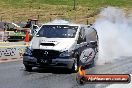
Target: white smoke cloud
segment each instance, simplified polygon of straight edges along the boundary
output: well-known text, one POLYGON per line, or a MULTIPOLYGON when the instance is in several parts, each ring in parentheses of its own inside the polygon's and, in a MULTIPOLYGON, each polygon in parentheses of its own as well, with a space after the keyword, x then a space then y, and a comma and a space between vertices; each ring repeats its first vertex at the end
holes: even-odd
POLYGON ((132 15, 130 14, 128 15, 121 9, 113 7, 109 7, 102 9, 102 12, 101 10, 100 16, 96 21, 94 25, 98 33, 99 37, 99 57, 97 61, 97 65, 98 64, 110 63, 115 60, 115 58, 118 58, 122 56, 132 56, 132 15))
POLYGON ((60 19, 56 19, 52 21, 45 24, 52 24, 50 25, 57 24, 70 24, 71 22, 64 20, 60 19))

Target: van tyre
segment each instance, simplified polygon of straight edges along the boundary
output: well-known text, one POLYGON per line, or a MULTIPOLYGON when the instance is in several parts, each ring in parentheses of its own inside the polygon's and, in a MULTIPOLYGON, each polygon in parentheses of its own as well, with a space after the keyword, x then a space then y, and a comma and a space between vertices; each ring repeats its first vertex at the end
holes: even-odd
POLYGON ((32 72, 32 67, 31 66, 25 65, 25 70, 30 72, 31 70, 32 72))

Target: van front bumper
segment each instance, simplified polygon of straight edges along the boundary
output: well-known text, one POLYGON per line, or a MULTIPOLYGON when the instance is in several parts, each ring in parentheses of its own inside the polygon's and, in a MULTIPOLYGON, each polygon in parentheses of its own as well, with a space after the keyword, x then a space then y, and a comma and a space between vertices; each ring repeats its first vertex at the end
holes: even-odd
POLYGON ((49 59, 38 59, 34 57, 28 56, 24 56, 23 59, 23 64, 26 66, 39 67, 59 67, 71 69, 73 65, 75 59, 73 58, 63 58, 49 59))

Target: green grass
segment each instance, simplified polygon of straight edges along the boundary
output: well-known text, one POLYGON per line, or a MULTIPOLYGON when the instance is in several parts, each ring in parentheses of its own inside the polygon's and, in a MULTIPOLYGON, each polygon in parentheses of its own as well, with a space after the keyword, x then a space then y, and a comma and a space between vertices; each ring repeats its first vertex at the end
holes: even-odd
POLYGON ((0 6, 0 18, 5 21, 25 21, 29 18, 38 18, 38 14, 39 16, 39 20, 42 22, 46 22, 52 20, 56 18, 61 18, 71 20, 80 23, 86 23, 85 17, 92 17, 89 19, 91 24, 91 22, 95 21, 93 20, 96 14, 98 14, 98 12, 100 9, 100 8, 108 6, 114 6, 127 9, 131 9, 132 5, 132 0, 76 0, 76 11, 73 10, 73 8, 74 0, 0 0, 1 5, 0 6), (91 20, 92 18, 92 21, 91 20))
MULTIPOLYGON (((18 7, 16 6, 20 7, 24 7, 25 5, 32 4, 36 4, 40 5, 43 4, 58 5, 68 5, 72 6, 74 2, 74 0, 0 0, 0 2, 4 2, 5 4, 9 4, 11 6, 18 7)), ((109 5, 114 6, 125 7, 123 6, 131 7, 132 5, 132 0, 75 0, 77 5, 92 7, 108 6, 109 5)))

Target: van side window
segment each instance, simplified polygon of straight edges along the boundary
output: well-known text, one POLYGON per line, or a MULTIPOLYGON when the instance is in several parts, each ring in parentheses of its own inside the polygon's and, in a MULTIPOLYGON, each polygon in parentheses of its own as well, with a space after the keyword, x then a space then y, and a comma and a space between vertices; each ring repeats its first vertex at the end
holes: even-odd
POLYGON ((86 42, 85 30, 86 29, 82 28, 80 30, 78 39, 77 44, 79 44, 83 42, 86 42))

